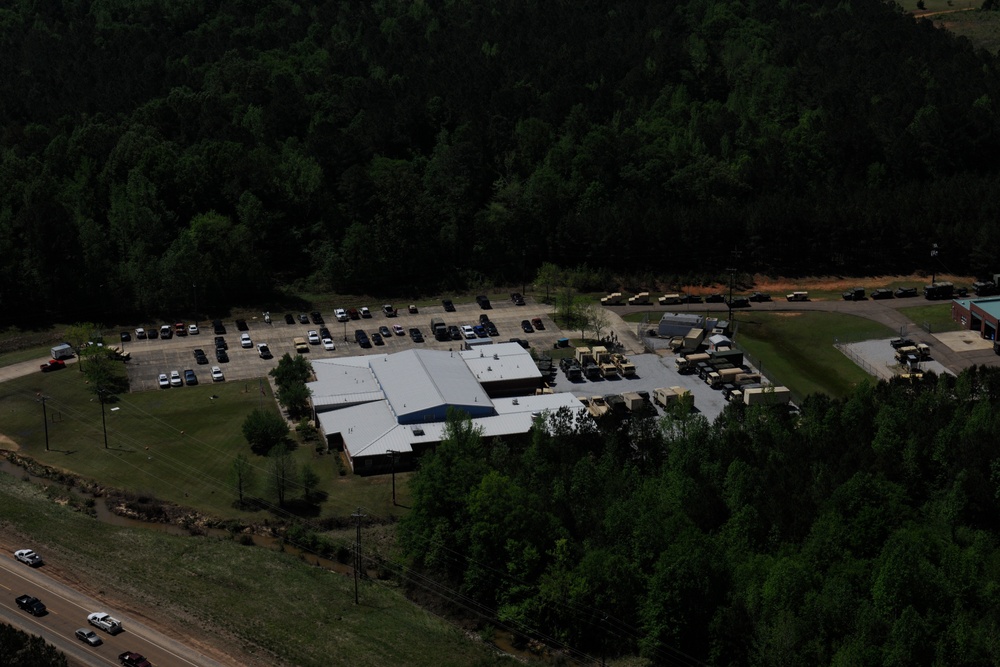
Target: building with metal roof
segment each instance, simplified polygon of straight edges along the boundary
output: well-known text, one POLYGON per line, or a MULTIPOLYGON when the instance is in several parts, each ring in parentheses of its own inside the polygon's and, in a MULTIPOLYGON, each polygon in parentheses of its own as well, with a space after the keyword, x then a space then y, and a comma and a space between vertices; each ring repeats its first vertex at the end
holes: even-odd
POLYGON ((964 299, 956 299, 952 301, 952 319, 967 329, 979 332, 982 337, 991 340, 997 341, 997 333, 1000 328, 1000 297, 990 297, 988 298, 964 299))
POLYGON ((528 352, 513 342, 460 352, 419 349, 396 353, 316 360, 312 362, 316 380, 308 384, 318 425, 328 442, 343 449, 353 470, 364 473, 386 472, 392 464, 398 469, 411 468, 416 456, 444 439, 448 411, 453 408, 467 413, 484 437, 516 436, 529 433, 536 417, 546 412, 566 408, 585 416, 585 407, 570 393, 535 395, 535 389, 542 385, 541 374, 528 352), (523 390, 526 395, 510 396, 517 389, 523 390))

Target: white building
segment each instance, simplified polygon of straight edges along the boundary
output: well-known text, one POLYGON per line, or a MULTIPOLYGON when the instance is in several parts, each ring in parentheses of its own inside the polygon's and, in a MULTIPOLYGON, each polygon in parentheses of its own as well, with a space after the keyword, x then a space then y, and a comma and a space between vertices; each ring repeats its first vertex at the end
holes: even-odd
POLYGON ((315 360, 312 364, 317 380, 308 384, 320 430, 331 444, 342 446, 354 471, 362 473, 386 472, 391 466, 390 454, 395 456, 397 470, 412 467, 415 456, 443 440, 448 409, 453 407, 467 413, 485 438, 528 434, 536 416, 565 407, 580 415, 587 414, 582 405, 571 393, 535 395, 535 390, 542 386, 542 377, 529 353, 516 343, 503 343, 464 351, 410 350, 398 353, 315 360))

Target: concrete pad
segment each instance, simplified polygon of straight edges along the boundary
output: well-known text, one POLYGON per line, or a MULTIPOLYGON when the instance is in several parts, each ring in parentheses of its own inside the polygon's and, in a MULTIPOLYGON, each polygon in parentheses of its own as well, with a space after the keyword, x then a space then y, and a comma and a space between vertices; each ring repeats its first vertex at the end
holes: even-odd
POLYGON ((992 350, 993 345, 993 341, 982 338, 979 332, 966 330, 959 331, 945 332, 933 334, 933 337, 953 351, 958 352, 992 350))

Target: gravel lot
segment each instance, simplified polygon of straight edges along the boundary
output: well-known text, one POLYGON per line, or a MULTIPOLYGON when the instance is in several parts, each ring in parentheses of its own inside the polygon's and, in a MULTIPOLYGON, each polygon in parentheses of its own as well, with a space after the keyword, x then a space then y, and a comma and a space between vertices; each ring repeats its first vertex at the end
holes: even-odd
MULTIPOLYGON (((901 369, 895 358, 895 351, 890 344, 891 338, 885 338, 841 345, 840 349, 860 367, 874 377, 878 379, 890 379, 899 373, 901 369)), ((933 358, 934 349, 932 345, 932 358, 920 363, 920 369, 932 371, 939 375, 945 373, 954 374, 933 358)))

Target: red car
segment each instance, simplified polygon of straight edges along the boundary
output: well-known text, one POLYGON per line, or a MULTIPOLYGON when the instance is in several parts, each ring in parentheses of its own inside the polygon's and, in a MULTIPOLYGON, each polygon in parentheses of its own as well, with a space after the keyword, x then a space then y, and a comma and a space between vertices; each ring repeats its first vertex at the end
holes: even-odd
POLYGON ((50 361, 44 364, 40 365, 41 372, 48 372, 61 369, 66 367, 64 360, 50 359, 50 361))

